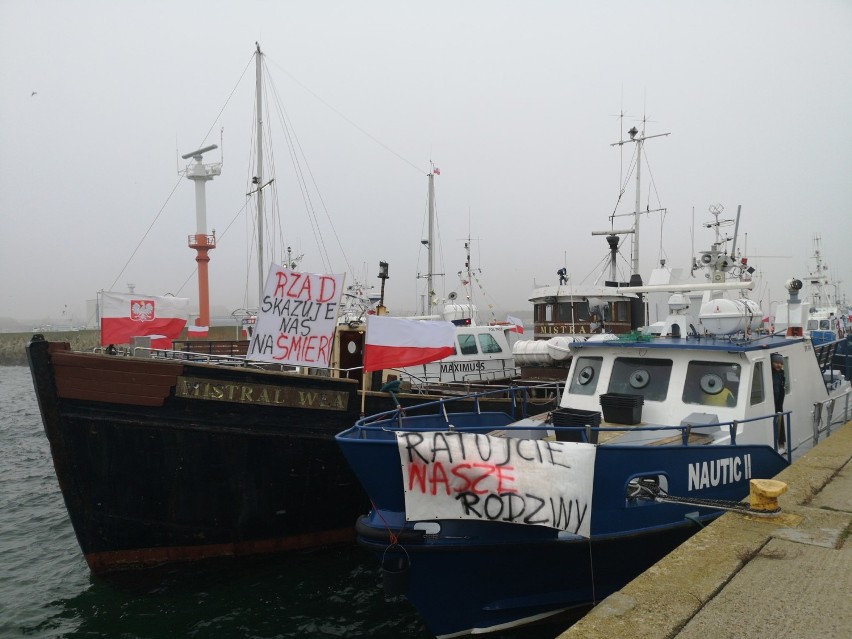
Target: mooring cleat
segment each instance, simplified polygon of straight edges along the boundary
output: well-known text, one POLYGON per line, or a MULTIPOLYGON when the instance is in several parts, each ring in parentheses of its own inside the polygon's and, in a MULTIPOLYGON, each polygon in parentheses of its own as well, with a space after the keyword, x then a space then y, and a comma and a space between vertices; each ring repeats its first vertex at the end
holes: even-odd
POLYGON ((767 513, 780 511, 777 500, 779 496, 786 492, 788 488, 787 484, 778 480, 766 479, 750 479, 750 485, 749 504, 751 510, 767 513))

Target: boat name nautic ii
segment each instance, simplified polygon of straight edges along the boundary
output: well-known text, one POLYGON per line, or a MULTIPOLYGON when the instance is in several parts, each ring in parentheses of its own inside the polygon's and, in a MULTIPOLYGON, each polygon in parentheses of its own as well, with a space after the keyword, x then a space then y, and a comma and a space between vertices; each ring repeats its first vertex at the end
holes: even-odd
MULTIPOLYGON (((529 623, 565 611, 580 612, 617 590, 724 511, 773 514, 740 502, 749 494, 750 480, 771 478, 852 415, 852 386, 832 362, 842 340, 815 344, 794 325, 784 334, 764 334, 755 330, 763 315, 754 301, 724 297, 752 284, 726 279, 727 260, 715 258, 708 284, 695 284, 692 292, 679 287, 670 299, 670 316, 658 326, 605 339, 570 342, 571 362, 559 408, 519 419, 494 411, 455 412, 441 402, 387 412, 360 420, 335 438, 370 499, 373 508, 357 522, 357 540, 380 561, 387 592, 405 595, 420 613, 430 631, 440 638, 489 632, 529 623), (445 579, 448 574, 468 574, 476 581, 445 579), (703 298, 686 304, 684 294, 703 298)), ((800 281, 790 280, 788 305, 797 306, 800 281)), ((519 389, 516 403, 523 405, 523 389, 519 389)), ((621 291, 642 292, 636 286, 621 291)))
POLYGON ((694 463, 688 465, 688 474, 689 478, 687 491, 691 492, 697 490, 727 484, 740 482, 752 478, 751 469, 751 458, 748 453, 741 456, 728 457, 715 460, 694 463))

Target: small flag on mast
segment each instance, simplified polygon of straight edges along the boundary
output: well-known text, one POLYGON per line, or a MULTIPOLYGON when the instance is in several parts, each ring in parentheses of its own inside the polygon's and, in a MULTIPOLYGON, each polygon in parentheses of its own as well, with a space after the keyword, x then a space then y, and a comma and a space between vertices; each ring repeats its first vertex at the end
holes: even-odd
POLYGON ((515 326, 507 330, 512 331, 522 334, 524 333, 523 322, 518 318, 508 315, 507 316, 507 322, 515 326))

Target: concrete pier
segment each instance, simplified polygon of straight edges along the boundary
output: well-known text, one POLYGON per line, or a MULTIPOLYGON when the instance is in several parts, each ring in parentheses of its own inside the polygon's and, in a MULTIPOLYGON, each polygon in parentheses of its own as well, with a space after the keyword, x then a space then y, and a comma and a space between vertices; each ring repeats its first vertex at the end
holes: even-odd
POLYGON ((852 422, 849 422, 774 478, 786 483, 789 489, 777 499, 783 513, 772 518, 726 513, 637 578, 599 604, 557 639, 603 639, 626 638, 659 639, 706 639, 740 637, 848 639, 852 636, 852 451, 852 422))

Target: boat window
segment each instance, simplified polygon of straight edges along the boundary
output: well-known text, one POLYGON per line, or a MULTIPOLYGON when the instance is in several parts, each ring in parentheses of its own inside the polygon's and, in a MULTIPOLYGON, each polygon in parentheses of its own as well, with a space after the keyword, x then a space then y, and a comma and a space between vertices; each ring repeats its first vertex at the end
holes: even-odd
POLYGON ((576 362, 570 385, 569 392, 575 394, 593 395, 596 390, 602 361, 602 357, 579 357, 576 362))
POLYGON ((662 401, 666 398, 673 360, 665 359, 637 358, 622 358, 615 359, 609 385, 608 392, 612 393, 633 394, 640 394, 644 396, 645 400, 662 401))
POLYGON ((757 361, 754 366, 752 382, 751 388, 750 403, 752 405, 760 404, 764 402, 765 398, 763 367, 764 363, 763 361, 757 361))
POLYGON ((822 319, 821 321, 820 319, 820 329, 823 330, 827 330, 831 329, 830 322, 830 321, 826 319, 822 319))
POLYGON ((613 309, 614 321, 621 322, 625 322, 629 321, 629 302, 623 301, 613 302, 613 309))
POLYGON ((502 349, 498 343, 491 334, 484 333, 479 335, 479 341, 482 354, 483 353, 501 353, 502 349))
POLYGON ((818 321, 814 319, 809 319, 807 322, 807 330, 811 331, 813 330, 817 330, 818 328, 818 321))
POLYGON ((462 356, 463 355, 474 355, 478 353, 475 337, 474 335, 467 334, 465 335, 459 335, 458 339, 462 356))
POLYGON ((545 314, 546 304, 534 304, 534 322, 544 322, 546 316, 545 314))
POLYGON ((700 361, 691 361, 688 365, 685 385, 683 391, 682 399, 684 403, 714 406, 735 406, 737 401, 741 372, 739 364, 718 362, 700 361))
POLYGON ((557 305, 558 317, 558 321, 569 322, 585 322, 589 321, 590 314, 588 301, 577 301, 572 303, 571 302, 561 303, 557 305))

